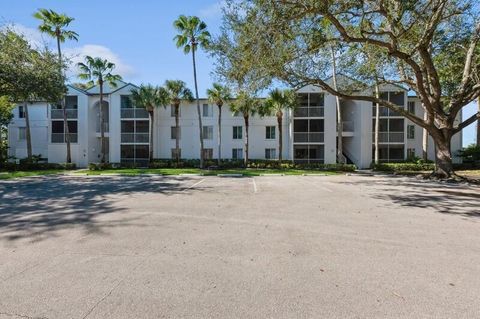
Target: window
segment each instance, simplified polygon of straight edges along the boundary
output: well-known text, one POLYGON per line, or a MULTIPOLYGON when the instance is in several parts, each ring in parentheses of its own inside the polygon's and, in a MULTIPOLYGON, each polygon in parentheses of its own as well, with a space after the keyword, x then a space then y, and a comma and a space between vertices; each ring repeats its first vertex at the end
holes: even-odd
POLYGON ((209 140, 213 139, 213 126, 203 126, 202 131, 203 138, 209 140))
POLYGON ((416 157, 415 150, 414 148, 408 148, 407 151, 407 159, 412 159, 416 157))
POLYGON ((18 130, 18 140, 21 141, 25 140, 26 138, 26 127, 19 127, 18 130))
MULTIPOLYGON (((170 106, 171 113, 171 117, 175 117, 175 106, 173 105, 170 106)), ((178 111, 178 115, 180 118, 181 114, 181 109, 179 106, 178 111)))
POLYGON ((235 148, 233 149, 232 150, 232 159, 242 159, 243 157, 243 149, 241 148, 235 148))
POLYGON ((213 117, 213 106, 208 104, 203 104, 203 117, 213 117))
MULTIPOLYGON (((177 152, 176 148, 172 148, 171 151, 171 157, 172 159, 176 159, 177 158, 176 156, 177 152)), ((181 149, 179 149, 178 152, 178 158, 181 158, 181 149)))
POLYGON ((415 102, 413 101, 409 101, 408 104, 408 112, 412 114, 415 114, 415 102))
POLYGON ((410 139, 414 139, 415 137, 415 126, 413 125, 408 125, 407 128, 407 138, 410 139))
POLYGON ((65 99, 65 103, 66 109, 78 109, 78 96, 66 96, 65 99))
POLYGON ((266 139, 273 139, 277 138, 275 136, 275 126, 266 126, 266 139))
POLYGON ((233 126, 233 139, 240 139, 244 138, 242 136, 242 126, 233 126))
POLYGON ((126 108, 134 108, 133 103, 130 95, 121 95, 121 108, 125 109, 126 108))
POLYGON ((62 121, 52 121, 51 132, 51 142, 54 143, 64 143, 64 122, 62 121))
POLYGON ((203 159, 212 159, 213 157, 213 149, 211 148, 204 148, 203 151, 203 159))
POLYGON ((404 103, 405 95, 403 91, 399 91, 401 92, 390 92, 390 102, 394 103, 394 104, 399 106, 404 107, 404 103))
MULTIPOLYGON (((171 139, 176 139, 177 133, 176 135, 177 131, 175 126, 174 126, 172 127, 171 128, 171 139)), ((180 140, 181 136, 181 129, 182 128, 178 127, 178 137, 180 140)))
POLYGON ((18 107, 18 117, 21 118, 25 118, 25 110, 23 105, 22 105, 18 107))
POLYGON ((269 148, 265 149, 265 159, 276 159, 276 149, 274 148, 269 148))

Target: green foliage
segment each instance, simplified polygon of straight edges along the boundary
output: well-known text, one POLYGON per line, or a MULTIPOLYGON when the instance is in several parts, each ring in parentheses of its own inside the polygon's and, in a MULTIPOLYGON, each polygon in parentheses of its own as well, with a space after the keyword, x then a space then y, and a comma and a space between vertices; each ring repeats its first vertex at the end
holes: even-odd
POLYGON ((78 41, 78 35, 76 32, 69 30, 64 29, 69 26, 72 21, 75 19, 64 14, 60 14, 52 10, 44 9, 39 9, 34 15, 35 18, 41 20, 42 24, 38 27, 41 32, 45 33, 54 38, 58 38, 59 42, 65 42, 66 39, 78 41))
POLYGON ((175 29, 179 32, 174 38, 177 48, 183 48, 185 54, 187 54, 198 49, 199 46, 203 48, 207 48, 210 42, 210 34, 207 30, 207 25, 196 16, 190 16, 180 15, 178 19, 174 21, 174 25, 175 29))
POLYGON ((211 88, 207 89, 207 96, 210 102, 216 105, 221 107, 227 101, 231 100, 231 92, 229 88, 218 83, 213 83, 211 88))
POLYGON ((31 171, 36 170, 34 171, 41 170, 72 170, 76 169, 76 163, 48 163, 44 161, 40 160, 40 155, 35 155, 30 159, 22 159, 19 164, 17 164, 12 162, 0 163, 0 168, 7 171, 31 171))
POLYGON ((13 109, 15 105, 11 102, 7 96, 0 96, 0 128, 8 125, 13 117, 13 109))
POLYGON ((286 90, 274 89, 269 92, 269 95, 265 101, 260 107, 259 112, 261 116, 279 116, 283 115, 283 111, 288 109, 292 109, 296 108, 297 104, 297 96, 294 90, 286 90))
POLYGON ((386 163, 372 164, 372 169, 376 171, 393 172, 407 172, 414 171, 412 172, 429 171, 433 171, 435 167, 434 163, 409 163, 406 162, 402 163, 386 163))
POLYGON ((159 88, 160 99, 164 107, 171 104, 176 105, 180 105, 182 100, 193 101, 193 95, 191 91, 187 86, 186 83, 180 80, 166 80, 163 87, 159 88))
POLYGON ((157 107, 162 106, 166 107, 165 95, 162 94, 160 86, 155 87, 149 84, 144 86, 143 84, 137 89, 133 89, 131 92, 131 97, 134 104, 138 107, 146 109, 148 112, 152 112, 157 107))
POLYGON ((458 156, 462 157, 463 163, 473 163, 479 165, 480 165, 480 146, 474 145, 476 144, 472 144, 465 148, 464 148, 458 152, 458 156))
POLYGON ((116 74, 112 74, 115 68, 115 64, 99 57, 85 56, 85 63, 79 62, 77 66, 80 72, 78 75, 79 78, 83 80, 88 80, 87 85, 93 86, 94 85, 102 85, 106 82, 113 87, 117 87, 117 81, 123 80, 121 76, 116 74))
POLYGON ((230 103, 230 107, 231 111, 235 113, 235 112, 242 113, 243 117, 247 118, 256 114, 260 111, 261 103, 259 99, 254 97, 246 91, 240 91, 237 96, 237 98, 230 103))

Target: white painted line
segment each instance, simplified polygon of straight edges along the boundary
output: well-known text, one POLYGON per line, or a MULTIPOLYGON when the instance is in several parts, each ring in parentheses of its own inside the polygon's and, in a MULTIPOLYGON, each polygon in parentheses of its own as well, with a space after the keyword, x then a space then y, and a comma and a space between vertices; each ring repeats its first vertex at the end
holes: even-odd
POLYGON ((253 185, 254 193, 257 193, 258 191, 257 186, 255 180, 254 176, 253 178, 252 176, 253 185))
POLYGON ((200 184, 206 180, 204 179, 201 180, 185 189, 182 191, 184 192, 200 184))

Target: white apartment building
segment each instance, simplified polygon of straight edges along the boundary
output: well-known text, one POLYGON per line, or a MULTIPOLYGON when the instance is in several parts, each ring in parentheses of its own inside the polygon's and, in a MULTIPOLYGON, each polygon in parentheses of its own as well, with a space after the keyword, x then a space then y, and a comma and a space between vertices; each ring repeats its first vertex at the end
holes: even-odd
MULTIPOLYGON (((150 129, 148 112, 131 104, 130 95, 136 85, 119 81, 115 89, 105 84, 103 108, 100 107, 98 86, 84 91, 69 85, 66 102, 72 156, 72 160, 79 167, 85 167, 92 162, 99 162, 101 157, 100 109, 104 114, 108 162, 114 163, 136 163, 141 166, 148 164, 150 129)), ((296 110, 284 112, 283 127, 283 158, 299 162, 336 163, 336 114, 335 97, 314 86, 307 86, 297 91, 299 96, 299 104, 296 110)), ((372 162, 374 151, 373 138, 375 111, 370 102, 341 100, 343 119, 343 145, 345 157, 360 168, 368 168, 372 162)), ((66 150, 63 111, 57 106, 42 102, 35 102, 28 105, 32 139, 33 154, 40 155, 52 163, 61 163, 66 161, 66 150)), ((411 156, 421 156, 423 129, 383 107, 380 116, 380 160, 387 162, 402 161, 411 156)), ((249 159, 278 159, 278 131, 276 118, 254 116, 250 118, 249 137, 249 159)), ((158 107, 154 112, 153 157, 160 159, 173 158, 175 146, 175 124, 173 107, 158 107)), ((227 103, 222 111, 222 159, 241 159, 244 155, 245 128, 242 114, 232 114, 227 103)), ((182 158, 199 158, 200 152, 196 103, 184 102, 180 107, 180 150, 182 158)), ((218 153, 218 107, 201 98, 205 158, 216 158, 218 153)), ((22 105, 14 109, 14 118, 9 126, 10 155, 20 159, 26 157, 25 114, 22 105)), ((418 98, 408 96, 403 88, 391 85, 381 87, 382 96, 418 115, 423 117, 423 110, 418 98)), ((454 155, 462 147, 462 137, 460 132, 452 139, 452 150, 454 155)), ((434 142, 429 138, 428 157, 434 159, 434 142)))

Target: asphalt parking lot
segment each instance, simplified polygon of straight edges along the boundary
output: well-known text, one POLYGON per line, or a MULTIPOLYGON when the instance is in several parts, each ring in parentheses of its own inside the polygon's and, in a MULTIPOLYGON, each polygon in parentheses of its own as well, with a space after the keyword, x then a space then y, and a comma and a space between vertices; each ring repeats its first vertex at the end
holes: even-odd
POLYGON ((472 186, 439 184, 409 178, 354 176, 334 176, 270 176, 250 178, 228 178, 195 176, 159 177, 87 177, 53 176, 0 182, 0 318, 480 318, 480 189, 472 186))

